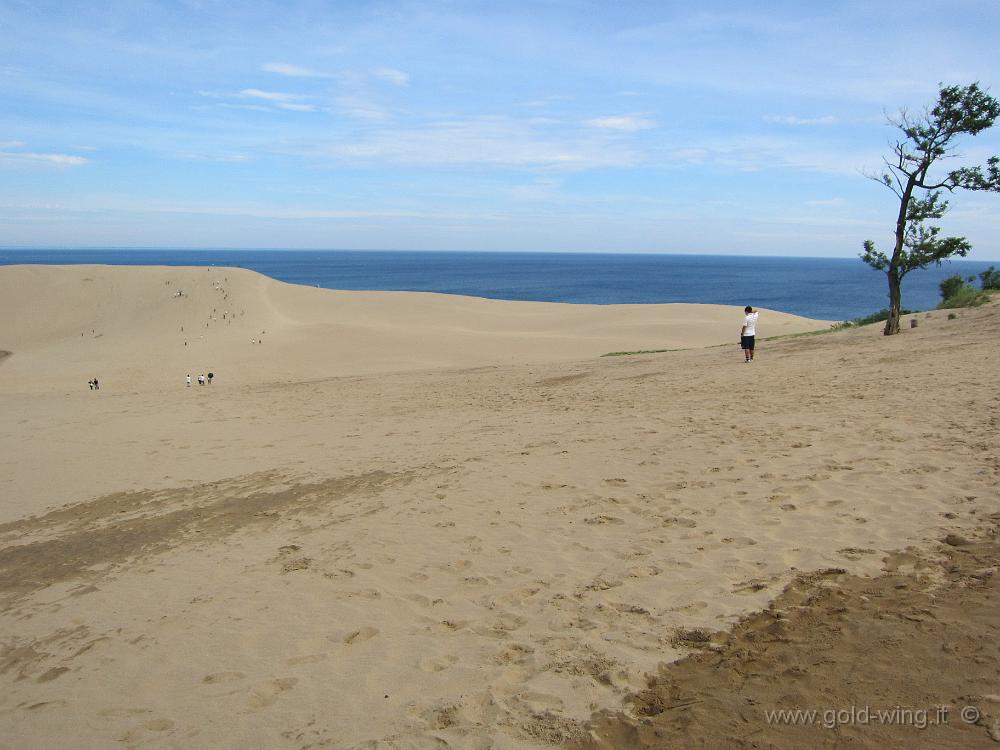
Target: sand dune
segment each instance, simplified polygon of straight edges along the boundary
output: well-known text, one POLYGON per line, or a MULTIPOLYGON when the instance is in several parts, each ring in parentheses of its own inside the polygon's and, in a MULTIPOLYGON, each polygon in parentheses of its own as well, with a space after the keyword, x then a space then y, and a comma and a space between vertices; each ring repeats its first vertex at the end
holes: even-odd
MULTIPOLYGON (((540 748, 560 745, 631 747, 657 729, 642 706, 668 707, 674 678, 678 695, 710 693, 711 680, 664 666, 706 645, 692 634, 723 630, 774 601, 790 610, 811 604, 781 592, 810 571, 821 588, 891 570, 925 597, 942 578, 940 540, 949 534, 974 537, 1000 509, 996 386, 998 307, 918 316, 919 326, 887 340, 876 327, 763 342, 755 364, 745 365, 734 340, 733 309, 527 307, 449 297, 336 293, 296 288, 232 269, 17 269, 1 271, 6 311, 19 316, 0 346, 13 352, 0 366, 0 747, 540 748), (175 372, 200 360, 160 350, 220 302, 235 304, 236 322, 210 321, 202 349, 229 358, 216 385, 184 389, 175 372), (601 359, 603 351, 713 342, 724 346, 601 359), (96 373, 108 384, 98 393, 87 391, 85 380, 96 373), (78 298, 86 284, 100 284, 107 294, 78 298), (105 353, 104 368, 91 373, 95 350, 105 353), (107 371, 133 375, 127 389, 107 371), (248 343, 259 324, 265 343, 248 343)), ((749 712, 855 693, 850 680, 893 685, 907 682, 906 659, 808 658, 809 649, 755 652, 762 635, 736 631, 725 678, 788 667, 782 682, 760 679, 719 702, 749 712), (795 691, 797 669, 816 679, 795 691)), ((873 579, 841 600, 879 620, 884 643, 905 642, 926 604, 900 595, 896 580, 873 579)), ((770 746, 887 746, 887 732, 819 728, 761 735, 770 746)), ((827 630, 854 627, 830 598, 793 622, 831 621, 819 646, 846 656, 869 648, 858 638, 836 641, 827 630)), ((736 719, 698 731, 707 714, 696 707, 670 734, 695 747, 740 738, 736 719)), ((997 642, 981 622, 961 645, 963 663, 994 668, 997 642)), ((963 746, 987 746, 995 710, 979 695, 985 721, 954 735, 963 746)), ((956 701, 956 679, 925 683, 927 704, 956 701)), ((949 746, 930 731, 898 735, 900 747, 949 746)), ((987 562, 966 565, 949 585, 974 587, 987 562)), ((761 321, 786 320, 789 328, 812 324, 769 312, 761 321)), ((961 618, 961 607, 948 604, 948 623, 961 618)))
MULTIPOLYGON (((22 391, 79 388, 95 376, 117 390, 171 387, 180 384, 186 374, 213 371, 231 385, 445 367, 573 360, 621 350, 668 349, 736 342, 741 320, 739 309, 715 305, 577 305, 501 301, 441 294, 336 291, 286 284, 244 269, 82 266, 13 266, 0 268, 0 312, 8 322, 0 347, 14 352, 0 373, 0 388, 22 391)), ((761 326, 770 336, 825 327, 828 323, 766 310, 761 326)))

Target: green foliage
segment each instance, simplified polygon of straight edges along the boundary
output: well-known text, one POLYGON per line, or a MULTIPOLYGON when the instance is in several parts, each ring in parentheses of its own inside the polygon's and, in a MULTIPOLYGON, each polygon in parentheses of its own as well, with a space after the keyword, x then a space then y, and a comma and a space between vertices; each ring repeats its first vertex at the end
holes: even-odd
POLYGON ((946 300, 955 295, 966 284, 960 275, 955 275, 945 279, 939 284, 939 288, 942 301, 946 300))
MULTIPOLYGON (((833 328, 839 330, 859 327, 885 321, 888 319, 890 313, 888 309, 883 309, 872 314, 836 324, 833 328)), ((902 309, 899 314, 903 315, 912 314, 919 311, 906 309, 902 309)))
POLYGON ((876 270, 885 271, 889 268, 890 260, 888 256, 883 252, 876 249, 873 241, 869 240, 865 240, 863 244, 863 252, 860 256, 862 260, 876 270))
POLYGON ((898 118, 889 120, 904 136, 892 146, 893 158, 884 160, 888 171, 871 177, 892 191, 900 200, 892 252, 877 249, 873 241, 865 240, 860 258, 869 266, 888 275, 890 306, 885 333, 897 333, 902 280, 910 271, 927 267, 952 257, 966 257, 972 246, 964 237, 941 237, 939 228, 927 222, 942 218, 947 212, 950 204, 942 198, 944 189, 952 193, 956 188, 1000 192, 1000 157, 990 157, 984 165, 964 167, 942 174, 932 175, 932 168, 941 161, 954 157, 955 140, 962 135, 974 136, 991 127, 1000 116, 1000 103, 980 88, 978 82, 965 86, 941 86, 936 105, 914 117, 904 111, 898 118))
MULTIPOLYGON (((854 319, 851 322, 856 326, 862 326, 884 321, 888 319, 889 315, 889 309, 882 309, 882 310, 867 316, 854 319)), ((900 310, 901 315, 913 314, 918 311, 906 309, 905 308, 900 310)))
POLYGON ((872 240, 864 241, 864 251, 860 257, 868 264, 877 270, 896 272, 900 280, 912 270, 925 268, 932 264, 940 265, 942 261, 956 256, 965 258, 971 250, 971 244, 963 237, 939 237, 940 227, 926 225, 925 220, 942 218, 950 207, 947 201, 941 199, 941 190, 936 190, 921 198, 911 197, 906 209, 906 218, 901 247, 894 254, 894 260, 881 251, 877 251, 872 240))
POLYGON ((991 265, 986 271, 980 273, 979 277, 981 282, 981 286, 983 290, 995 290, 1000 289, 1000 271, 997 271, 994 266, 991 265))
POLYGON ((989 301, 990 297, 989 294, 963 283, 960 288, 950 296, 945 299, 938 305, 938 309, 951 309, 973 307, 981 305, 989 301))
POLYGON ((942 302, 938 305, 938 309, 948 309, 977 306, 986 303, 991 297, 991 292, 1000 288, 1000 273, 991 265, 991 267, 979 275, 982 285, 982 290, 977 289, 972 285, 976 280, 976 276, 970 276, 965 279, 958 275, 951 276, 942 281, 939 286, 942 302))

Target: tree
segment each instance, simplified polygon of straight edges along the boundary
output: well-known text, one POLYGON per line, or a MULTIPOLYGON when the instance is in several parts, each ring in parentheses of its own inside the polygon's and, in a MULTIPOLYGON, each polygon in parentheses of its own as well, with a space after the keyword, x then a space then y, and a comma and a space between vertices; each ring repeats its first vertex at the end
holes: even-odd
POLYGON ((1000 289, 1000 271, 997 271, 995 267, 991 265, 990 267, 983 272, 979 274, 981 285, 983 290, 991 290, 1000 289))
POLYGON ((959 275, 954 275, 943 280, 939 285, 940 295, 943 302, 954 296, 965 286, 965 280, 959 275))
POLYGON ((948 201, 942 199, 943 191, 953 192, 956 188, 1000 192, 1000 157, 990 157, 985 166, 962 167, 934 177, 930 170, 941 161, 956 157, 954 141, 964 134, 974 136, 991 127, 1000 115, 1000 103, 974 83, 968 86, 941 86, 937 103, 915 117, 904 111, 897 118, 889 118, 889 123, 899 129, 904 137, 892 144, 892 158, 883 159, 888 170, 881 175, 871 177, 885 186, 900 199, 895 231, 895 241, 891 254, 877 250, 873 241, 865 240, 860 257, 874 269, 884 271, 888 278, 889 314, 883 333, 889 335, 898 333, 901 304, 901 281, 910 272, 955 256, 965 257, 972 247, 964 237, 940 237, 940 228, 927 224, 928 220, 940 219, 948 210, 948 201))

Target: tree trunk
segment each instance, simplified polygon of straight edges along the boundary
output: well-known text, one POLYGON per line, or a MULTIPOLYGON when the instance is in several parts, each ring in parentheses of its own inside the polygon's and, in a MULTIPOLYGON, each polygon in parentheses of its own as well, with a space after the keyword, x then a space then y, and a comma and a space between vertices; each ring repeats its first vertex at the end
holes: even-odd
POLYGON ((895 232, 895 242, 891 260, 886 270, 888 279, 890 307, 889 313, 883 333, 887 336, 900 333, 899 319, 901 308, 901 281, 907 270, 900 267, 905 240, 908 210, 915 184, 917 180, 916 173, 910 174, 901 198, 895 232))
POLYGON ((900 330, 899 322, 901 310, 901 281, 900 276, 891 269, 887 274, 888 278, 889 294, 890 305, 889 306, 889 314, 883 332, 885 336, 898 334, 900 330))

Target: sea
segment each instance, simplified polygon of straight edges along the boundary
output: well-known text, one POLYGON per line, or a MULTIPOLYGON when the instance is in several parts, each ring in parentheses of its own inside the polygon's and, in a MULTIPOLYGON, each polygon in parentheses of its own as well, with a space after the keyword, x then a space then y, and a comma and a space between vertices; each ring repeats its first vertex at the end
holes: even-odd
MULTIPOLYGON (((864 316, 888 307, 885 274, 872 269, 859 259, 667 254, 414 251, 172 249, 0 249, 0 264, 85 264, 243 267, 289 283, 345 290, 390 290, 436 292, 508 300, 526 300, 581 304, 705 303, 769 308, 815 319, 846 320, 864 316)), ((903 307, 914 310, 933 309, 940 300, 938 284, 947 276, 976 276, 994 263, 958 260, 910 273, 903 281, 903 307)))

